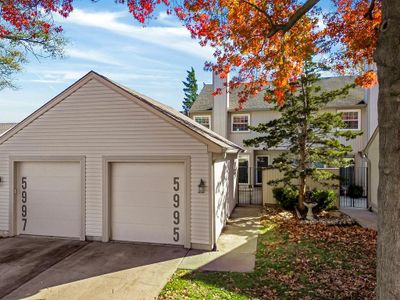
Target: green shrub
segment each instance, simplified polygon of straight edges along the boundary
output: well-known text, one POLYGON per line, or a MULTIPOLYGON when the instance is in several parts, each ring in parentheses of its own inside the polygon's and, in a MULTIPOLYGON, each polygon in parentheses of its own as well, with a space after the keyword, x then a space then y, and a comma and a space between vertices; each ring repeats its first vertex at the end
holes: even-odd
POLYGON ((283 209, 290 210, 294 209, 294 208, 298 201, 298 190, 288 187, 277 187, 272 190, 274 198, 276 199, 279 204, 283 209))
POLYGON ((331 190, 324 190, 314 189, 311 193, 311 202, 315 202, 319 204, 318 205, 317 207, 321 210, 328 210, 333 209, 336 207, 337 195, 335 191, 331 190))
POLYGON ((363 188, 361 186, 355 185, 350 185, 348 189, 348 193, 347 193, 349 197, 354 198, 361 198, 363 195, 363 188))

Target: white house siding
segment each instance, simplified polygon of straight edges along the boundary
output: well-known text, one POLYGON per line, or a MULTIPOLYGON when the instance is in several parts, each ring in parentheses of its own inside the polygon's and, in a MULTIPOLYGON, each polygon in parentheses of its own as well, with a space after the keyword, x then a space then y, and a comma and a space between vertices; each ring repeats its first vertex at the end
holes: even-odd
POLYGON ((228 217, 229 217, 237 203, 236 194, 237 163, 236 155, 228 155, 228 158, 219 158, 214 161, 214 185, 215 217, 215 228, 216 240, 220 235, 228 217))
MULTIPOLYGON (((347 145, 351 145, 353 149, 353 153, 357 153, 362 150, 363 150, 368 141, 368 137, 367 133, 368 129, 368 120, 367 111, 364 107, 359 110, 361 110, 361 130, 363 130, 365 134, 359 136, 353 140, 347 141, 346 142, 345 138, 341 139, 343 143, 347 145)), ((279 118, 280 113, 273 110, 267 110, 265 111, 241 112, 236 112, 239 114, 250 114, 250 125, 255 126, 261 123, 265 123, 274 119, 279 118)), ((250 139, 261 135, 263 135, 252 131, 248 132, 231 132, 231 115, 237 113, 231 112, 228 119, 228 139, 238 145, 243 146, 243 140, 250 139)), ((323 112, 327 112, 336 113, 338 109, 324 109, 323 112)), ((246 149, 256 149, 253 147, 246 147, 246 149)))
MULTIPOLYGON (((364 133, 363 135, 359 136, 354 139, 348 141, 347 142, 345 138, 339 138, 339 139, 343 144, 352 146, 352 152, 353 154, 357 154, 358 152, 363 150, 368 141, 367 133, 368 129, 368 126, 367 111, 365 107, 362 108, 360 108, 361 112, 361 129, 364 133)), ((325 110, 325 111, 333 113, 337 113, 338 110, 346 110, 346 108, 341 108, 339 109, 329 109, 325 110)))
POLYGON ((368 107, 367 105, 368 121, 368 131, 369 132, 365 131, 367 134, 367 139, 369 140, 373 134, 378 125, 378 102, 379 86, 378 84, 373 87, 369 89, 366 90, 368 107))
POLYGON ((210 209, 208 192, 202 194, 198 193, 198 185, 201 178, 206 181, 209 177, 209 166, 207 146, 188 134, 102 84, 98 81, 93 79, 61 102, 28 125, 0 146, 0 176, 3 180, 0 184, 0 231, 8 231, 9 221, 8 217, 9 207, 9 156, 67 156, 84 155, 86 159, 86 236, 102 237, 102 156, 190 156, 191 160, 191 243, 210 244, 210 209))
MULTIPOLYGON (((240 146, 244 146, 242 141, 244 140, 256 137, 262 135, 253 131, 247 132, 232 132, 232 122, 231 124, 232 118, 232 114, 250 114, 250 125, 255 126, 261 123, 265 123, 272 120, 280 117, 280 113, 273 110, 268 110, 266 111, 262 111, 244 112, 238 111, 240 112, 233 112, 229 113, 228 122, 228 139, 240 146)), ((254 147, 246 147, 246 149, 252 148, 254 147)))

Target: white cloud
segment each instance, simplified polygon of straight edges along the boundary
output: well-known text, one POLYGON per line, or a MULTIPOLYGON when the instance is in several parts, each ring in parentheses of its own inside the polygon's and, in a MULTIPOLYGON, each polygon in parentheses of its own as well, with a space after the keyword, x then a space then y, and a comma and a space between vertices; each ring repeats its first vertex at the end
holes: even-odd
POLYGON ((43 83, 52 84, 67 83, 75 81, 79 79, 84 76, 87 72, 81 71, 59 71, 44 69, 46 70, 32 70, 31 73, 38 79, 30 79, 29 82, 43 83))
POLYGON ((318 21, 317 26, 319 30, 322 30, 326 28, 326 25, 324 21, 323 16, 318 16, 318 21))
POLYGON ((190 34, 186 28, 182 26, 169 26, 165 27, 159 26, 149 26, 145 27, 124 23, 120 19, 127 16, 127 13, 117 12, 90 12, 80 9, 75 9, 67 19, 58 19, 62 22, 84 26, 99 28, 108 31, 131 38, 155 45, 172 49, 206 59, 211 59, 213 51, 210 47, 201 47, 195 40, 191 39, 190 34))
POLYGON ((100 51, 87 49, 69 48, 65 50, 68 57, 86 60, 90 61, 99 62, 105 64, 114 65, 118 66, 123 65, 122 63, 117 61, 116 59, 109 55, 100 51))
POLYGON ((180 24, 176 17, 174 15, 170 14, 169 14, 165 11, 161 11, 156 18, 156 20, 162 24, 172 26, 179 26, 180 24))

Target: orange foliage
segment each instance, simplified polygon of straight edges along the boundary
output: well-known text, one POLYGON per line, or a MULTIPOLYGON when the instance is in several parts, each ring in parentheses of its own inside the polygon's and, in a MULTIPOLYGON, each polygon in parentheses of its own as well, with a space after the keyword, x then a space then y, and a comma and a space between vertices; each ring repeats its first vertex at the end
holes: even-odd
MULTIPOLYGON (((300 6, 291 0, 254 0, 250 2, 233 0, 213 0, 209 1, 197 0, 186 0, 183 8, 186 12, 182 18, 193 37, 198 38, 203 46, 208 44, 215 48, 215 63, 207 63, 205 67, 221 74, 231 72, 235 74, 230 83, 230 88, 241 86, 239 105, 242 106, 249 96, 259 93, 267 85, 273 86, 273 93, 280 104, 284 102, 284 95, 289 89, 290 83, 296 81, 301 73, 305 58, 318 51, 317 42, 320 38, 320 34, 317 29, 318 17, 315 10, 305 16, 289 31, 285 33, 281 31, 271 37, 267 36, 275 24, 284 24, 300 6), (256 5, 257 9, 252 5, 256 5)), ((272 94, 266 94, 266 100, 271 100, 272 94)))
MULTIPOLYGON (((361 66, 374 63, 373 56, 374 51, 377 45, 379 28, 381 21, 381 1, 374 1, 375 7, 370 11, 370 0, 333 0, 338 10, 333 13, 326 15, 326 20, 327 26, 324 32, 331 39, 331 44, 342 46, 339 50, 334 52, 331 58, 332 63, 340 73, 344 73, 349 69, 354 69, 354 66, 361 66)), ((374 71, 361 72, 361 70, 355 84, 368 88, 377 83, 377 77, 374 71)))
POLYGON ((376 0, 373 8, 368 0, 333 0, 336 9, 333 13, 323 14, 321 9, 314 7, 299 19, 295 25, 290 28, 282 28, 305 1, 289 0, 185 0, 179 14, 194 38, 199 39, 201 45, 211 45, 214 49, 215 62, 206 62, 206 68, 221 74, 231 72, 235 74, 230 83, 230 88, 242 87, 239 101, 240 109, 249 96, 259 93, 268 85, 273 93, 265 93, 265 101, 273 99, 281 105, 284 101, 286 92, 293 91, 295 82, 301 74, 304 62, 310 55, 323 54, 338 72, 358 75, 356 83, 364 87, 370 87, 376 83, 376 74, 372 71, 364 72, 364 65, 373 63, 373 54, 378 38, 378 28, 381 18, 381 0, 376 0), (324 21, 324 29, 317 26, 321 19, 324 21), (277 26, 281 26, 281 30, 275 30, 277 26), (276 34, 270 34, 272 30, 276 34))
POLYGON ((376 72, 370 70, 362 74, 355 79, 355 84, 362 86, 366 88, 370 88, 374 86, 378 83, 378 80, 376 72))
MULTIPOLYGON (((302 72, 304 61, 312 55, 321 54, 329 59, 337 71, 343 74, 350 71, 359 75, 356 82, 359 86, 370 87, 376 83, 376 74, 372 71, 364 71, 364 65, 373 63, 373 54, 377 44, 381 14, 382 0, 333 0, 333 12, 324 14, 321 8, 315 7, 309 10, 291 26, 285 26, 304 4, 306 0, 184 0, 178 4, 172 4, 167 0, 115 0, 120 4, 126 4, 131 14, 142 23, 154 13, 157 5, 169 6, 168 13, 174 12, 184 22, 194 38, 199 39, 201 45, 210 45, 215 49, 214 56, 216 61, 206 63, 206 68, 215 71, 223 77, 230 72, 235 74, 230 83, 230 88, 242 87, 240 94, 240 107, 250 96, 264 91, 266 86, 270 87, 271 93, 265 93, 265 100, 269 101, 273 99, 282 105, 286 93, 295 91, 295 83, 302 72), (320 29, 318 25, 322 19, 326 27, 320 29)), ((56 12, 67 18, 72 9, 73 0, 48 0, 44 1, 20 0, 6 0, 0 7, 0 39, 9 37, 12 28, 18 31, 30 31, 32 26, 39 26, 39 31, 47 35, 54 25, 37 21, 37 14, 56 12)), ((61 27, 54 27, 55 32, 61 31, 61 27)))

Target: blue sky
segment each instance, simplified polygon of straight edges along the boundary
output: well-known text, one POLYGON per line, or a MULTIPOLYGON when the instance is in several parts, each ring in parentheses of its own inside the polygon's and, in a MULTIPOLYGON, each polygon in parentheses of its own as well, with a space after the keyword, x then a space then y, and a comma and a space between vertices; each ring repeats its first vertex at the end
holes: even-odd
POLYGON ((19 89, 15 91, 7 89, 0 91, 0 122, 16 122, 20 121, 91 70, 98 72, 116 81, 177 109, 181 109, 183 95, 181 82, 186 78, 186 70, 193 66, 195 69, 200 89, 204 82, 211 82, 211 73, 203 71, 204 61, 212 59, 212 50, 198 45, 196 41, 191 39, 189 32, 178 21, 176 17, 167 15, 164 10, 160 10, 154 15, 158 18, 151 21, 144 27, 132 19, 124 5, 117 5, 113 2, 100 1, 96 3, 87 1, 85 5, 75 2, 75 9, 68 19, 61 19, 57 20, 63 26, 65 35, 69 41, 64 59, 46 59, 39 61, 33 58, 24 68, 23 72, 15 76, 15 82, 19 89))

